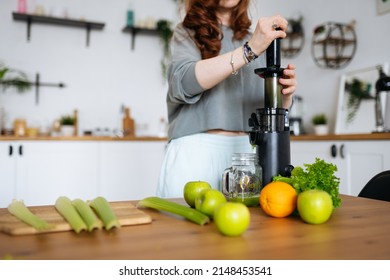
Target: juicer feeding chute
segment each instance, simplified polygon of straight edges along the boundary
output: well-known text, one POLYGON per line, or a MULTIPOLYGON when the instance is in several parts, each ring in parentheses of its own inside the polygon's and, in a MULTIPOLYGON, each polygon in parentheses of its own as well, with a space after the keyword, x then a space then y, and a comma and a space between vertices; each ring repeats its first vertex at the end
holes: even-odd
POLYGON ((266 50, 266 56, 267 68, 255 68, 255 74, 264 79, 264 108, 256 109, 256 113, 253 113, 249 119, 249 125, 252 129, 249 133, 250 143, 256 146, 256 151, 259 162, 263 170, 263 186, 272 181, 273 177, 277 175, 290 176, 293 167, 290 163, 290 132, 289 125, 288 110, 283 107, 283 100, 281 90, 282 88, 278 81, 283 74, 284 69, 280 67, 280 38, 276 38, 266 50))

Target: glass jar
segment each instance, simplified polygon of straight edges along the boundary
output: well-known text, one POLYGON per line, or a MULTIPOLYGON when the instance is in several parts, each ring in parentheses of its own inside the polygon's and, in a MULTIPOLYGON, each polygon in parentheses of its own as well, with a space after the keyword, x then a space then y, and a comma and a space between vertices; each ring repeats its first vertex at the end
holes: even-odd
POLYGON ((232 166, 226 169, 225 170, 222 176, 222 191, 228 201, 240 202, 248 206, 255 206, 259 204, 259 197, 262 184, 262 168, 259 164, 257 154, 253 153, 236 153, 232 155, 232 166))
POLYGON ((24 119, 15 119, 14 122, 14 132, 16 136, 26 136, 27 126, 26 120, 24 119))

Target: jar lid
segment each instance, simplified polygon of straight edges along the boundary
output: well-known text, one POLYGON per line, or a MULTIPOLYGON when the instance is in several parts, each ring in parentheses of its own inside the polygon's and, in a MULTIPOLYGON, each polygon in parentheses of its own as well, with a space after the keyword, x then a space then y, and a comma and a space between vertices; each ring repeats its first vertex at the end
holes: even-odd
POLYGON ((251 164, 256 161, 257 163, 257 154, 255 153, 233 153, 232 156, 232 162, 235 163, 240 162, 240 164, 251 164))

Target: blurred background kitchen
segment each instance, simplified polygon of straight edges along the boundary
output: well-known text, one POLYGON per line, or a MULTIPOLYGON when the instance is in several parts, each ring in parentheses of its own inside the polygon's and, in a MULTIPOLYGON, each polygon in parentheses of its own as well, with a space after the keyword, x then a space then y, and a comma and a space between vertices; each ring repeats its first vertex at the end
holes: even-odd
MULTIPOLYGON (((154 193, 165 145, 167 111, 165 102, 167 87, 161 62, 164 57, 164 43, 157 31, 158 23, 165 23, 172 28, 181 19, 182 5, 180 0, 82 0, 2 0, 0 11, 0 66, 24 73, 29 81, 41 84, 20 94, 15 87, 0 88, 0 124, 3 134, 16 134, 15 125, 24 129, 23 135, 45 135, 45 141, 32 141, 21 143, 25 138, 20 139, 0 137, 0 148, 5 151, 0 154, 0 168, 2 176, 0 206, 6 205, 11 197, 19 197, 31 204, 51 203, 67 189, 69 196, 91 198, 92 195, 101 194, 112 200, 137 199, 154 193), (77 116, 77 125, 73 135, 120 136, 128 129, 134 141, 92 141, 50 141, 50 135, 63 136, 58 122, 64 116, 77 116), (32 23, 29 28, 27 14, 58 18, 61 23, 32 23), (12 157, 17 152, 23 154, 26 150, 34 151, 22 159, 12 157), (73 20, 78 27, 69 26, 60 20, 73 20), (135 35, 130 32, 134 26, 143 29, 135 35), (88 33, 87 23, 91 23, 91 29, 88 33), (73 176, 65 177, 64 170, 73 176), (124 122, 127 111, 129 118, 124 122)), ((334 135, 341 108, 339 98, 345 88, 339 85, 346 73, 374 68, 373 81, 380 77, 375 67, 390 63, 390 40, 388 29, 390 25, 390 13, 389 0, 334 0, 322 1, 300 0, 252 0, 252 15, 254 19, 279 13, 293 22, 299 22, 299 28, 292 31, 299 35, 297 41, 299 49, 294 55, 282 57, 282 67, 293 62, 297 67, 298 86, 296 106, 292 112, 301 119, 299 134, 313 135, 314 131, 313 117, 323 113, 329 126, 325 134, 334 135), (320 43, 319 54, 313 51, 313 38, 327 35, 329 21, 353 28, 353 39, 344 45, 347 59, 336 61, 329 59, 330 67, 320 66, 318 60, 324 48, 320 43)), ((337 164, 342 181, 341 192, 356 195, 364 183, 374 174, 390 166, 389 141, 359 141, 358 147, 349 142, 346 157, 329 156, 329 147, 348 145, 330 139, 322 144, 309 137, 310 142, 298 142, 296 137, 292 142, 292 164, 311 163, 316 155, 337 164), (371 151, 366 157, 361 157, 361 151, 371 151), (361 160, 356 160, 354 150, 361 160), (356 167, 355 162, 363 163, 356 167)), ((364 124, 363 131, 369 134, 375 127, 373 105, 359 107, 360 123, 364 124)), ((389 127, 390 98, 383 98, 385 125, 389 127)), ((329 36, 342 37, 352 35, 336 33, 329 36)), ((342 126, 337 133, 345 133, 342 126)))
POLYGON ((103 23, 104 27, 100 30, 91 30, 89 46, 86 46, 86 28, 76 28, 58 25, 35 23, 31 24, 31 38, 27 41, 27 22, 13 20, 12 13, 18 10, 18 0, 6 0, 1 3, 1 30, 0 59, 6 66, 23 71, 33 82, 37 73, 39 73, 41 82, 56 83, 64 83, 66 88, 46 87, 39 87, 39 103, 36 104, 35 88, 19 95, 14 88, 0 93, 0 103, 7 116, 4 125, 10 126, 15 118, 25 118, 29 126, 50 127, 55 119, 63 115, 72 114, 74 109, 78 109, 79 135, 85 130, 92 131, 109 129, 111 132, 122 127, 123 106, 130 107, 132 118, 136 119, 137 131, 139 135, 158 135, 160 118, 166 118, 165 95, 167 85, 163 78, 160 65, 162 50, 158 36, 138 35, 135 39, 134 49, 131 48, 131 34, 121 31, 127 24, 127 10, 133 10, 135 19, 139 25, 149 24, 152 28, 158 19, 166 18, 170 20, 176 19, 176 4, 173 0, 153 1, 110 1, 26 0, 28 13, 38 13, 64 18, 103 23))
MULTIPOLYGON (((36 23, 32 23, 31 28, 30 40, 27 40, 27 22, 13 20, 12 13, 18 10, 18 0, 2 0, 0 12, 0 61, 8 67, 22 71, 34 82, 38 72, 41 83, 65 83, 65 88, 49 87, 40 87, 38 104, 36 103, 35 88, 19 95, 13 88, 0 92, 0 105, 5 115, 2 120, 2 126, 11 126, 15 118, 25 118, 30 126, 38 126, 45 130, 61 115, 70 114, 77 108, 79 120, 78 132, 109 129, 111 131, 121 128, 121 120, 123 116, 123 106, 129 107, 136 124, 137 135, 158 135, 161 118, 166 118, 165 97, 167 86, 162 74, 161 63, 163 56, 163 46, 158 36, 139 33, 134 40, 134 49, 131 48, 132 34, 121 31, 127 24, 127 10, 134 11, 134 25, 152 26, 159 20, 164 19, 172 22, 172 27, 180 18, 178 1, 170 0, 118 0, 114 3, 110 1, 96 0, 73 1, 69 0, 26 0, 27 12, 102 23, 104 27, 100 30, 90 30, 89 46, 86 46, 86 30, 82 28, 71 28, 66 26, 36 23)), ((304 106, 303 123, 307 132, 313 132, 311 121, 312 117, 319 112, 324 112, 329 119, 330 131, 334 130, 341 75, 346 72, 389 62, 390 39, 386 30, 390 23, 390 13, 378 14, 376 1, 357 0, 352 2, 345 0, 332 0, 321 2, 307 0, 275 1, 253 0, 253 18, 279 13, 287 18, 296 19, 302 17, 302 26, 304 30, 304 39, 302 50, 293 58, 283 58, 282 64, 293 63, 297 65, 299 87, 296 94, 303 98, 304 106), (330 21, 345 23, 356 22, 354 26, 357 40, 356 51, 351 61, 338 69, 325 69, 317 66, 312 55, 312 40, 314 27, 330 21)))

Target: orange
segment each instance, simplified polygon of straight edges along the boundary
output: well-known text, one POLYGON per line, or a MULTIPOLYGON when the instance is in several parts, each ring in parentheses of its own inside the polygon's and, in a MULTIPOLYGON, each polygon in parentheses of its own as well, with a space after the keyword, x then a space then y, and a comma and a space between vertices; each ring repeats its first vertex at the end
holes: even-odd
POLYGON ((287 183, 283 182, 270 182, 261 190, 260 195, 259 201, 261 207, 266 214, 270 216, 279 218, 288 216, 293 213, 296 208, 297 202, 297 194, 295 190, 292 186, 287 183))

